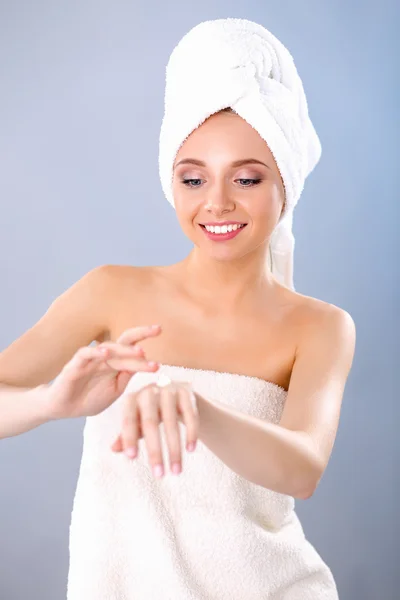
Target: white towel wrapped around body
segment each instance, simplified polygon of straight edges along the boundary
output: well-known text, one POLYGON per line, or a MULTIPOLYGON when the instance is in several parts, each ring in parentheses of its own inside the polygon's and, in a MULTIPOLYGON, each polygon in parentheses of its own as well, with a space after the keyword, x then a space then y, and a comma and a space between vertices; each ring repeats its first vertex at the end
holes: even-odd
POLYGON ((315 167, 321 156, 321 144, 308 114, 307 102, 302 83, 290 52, 276 37, 261 25, 244 19, 227 18, 203 22, 191 29, 180 41, 171 54, 166 71, 165 108, 160 134, 159 153, 159 168, 161 183, 167 200, 174 206, 172 187, 173 164, 178 150, 189 135, 210 116, 224 108, 230 107, 253 127, 267 143, 275 159, 284 184, 286 198, 285 209, 271 239, 272 271, 280 282, 293 289, 293 264, 294 238, 292 230, 293 210, 303 190, 305 179, 315 167))
MULTIPOLYGON (((67 600, 338 600, 336 587, 330 570, 305 536, 294 509, 294 499, 250 482, 233 471, 199 440, 194 453, 182 451, 182 472, 177 477, 170 473, 168 448, 163 423, 160 431, 166 475, 159 481, 153 476, 144 438, 139 440, 139 455, 134 461, 112 452, 109 447, 120 433, 124 406, 122 397, 99 415, 88 418, 85 427, 83 453, 70 528, 70 562, 67 600)), ((166 375, 173 380, 188 381, 196 392, 208 398, 215 399, 256 418, 275 423, 280 421, 287 394, 280 386, 255 377, 175 366, 162 365, 157 373, 138 372, 130 379, 126 392, 133 392, 166 375)), ((179 422, 181 440, 185 441, 186 427, 179 422)))

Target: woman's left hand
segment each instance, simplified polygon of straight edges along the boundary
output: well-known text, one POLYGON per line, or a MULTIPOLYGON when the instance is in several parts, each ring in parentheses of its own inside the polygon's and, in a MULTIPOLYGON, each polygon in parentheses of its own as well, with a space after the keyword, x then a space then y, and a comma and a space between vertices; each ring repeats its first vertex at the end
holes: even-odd
POLYGON ((199 429, 199 415, 197 407, 197 397, 189 382, 171 381, 168 377, 164 385, 153 383, 134 392, 126 394, 124 401, 122 432, 110 448, 115 452, 125 452, 129 458, 136 458, 138 454, 138 440, 144 437, 146 444, 149 460, 155 476, 161 478, 164 474, 164 468, 159 423, 163 421, 170 459, 170 467, 173 473, 178 474, 182 468, 180 430, 178 424, 180 422, 186 425, 187 432, 186 439, 186 447, 188 451, 193 451, 196 445, 199 429))

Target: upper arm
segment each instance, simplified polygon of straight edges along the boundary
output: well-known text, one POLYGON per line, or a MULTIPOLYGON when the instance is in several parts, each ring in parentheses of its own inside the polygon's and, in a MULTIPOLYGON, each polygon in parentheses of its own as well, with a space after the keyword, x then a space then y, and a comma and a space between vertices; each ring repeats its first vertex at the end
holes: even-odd
POLYGON ((356 337, 355 324, 349 313, 333 305, 327 305, 307 327, 298 349, 293 368, 286 401, 280 424, 285 428, 303 433, 308 436, 320 465, 321 473, 326 468, 334 443, 338 426, 344 389, 353 361, 356 337))
POLYGON ((96 340, 100 341, 107 330, 110 296, 113 283, 113 266, 105 265, 91 270, 57 298, 53 302, 41 319, 0 354, 0 383, 20 387, 35 387, 53 380, 79 348, 96 340))

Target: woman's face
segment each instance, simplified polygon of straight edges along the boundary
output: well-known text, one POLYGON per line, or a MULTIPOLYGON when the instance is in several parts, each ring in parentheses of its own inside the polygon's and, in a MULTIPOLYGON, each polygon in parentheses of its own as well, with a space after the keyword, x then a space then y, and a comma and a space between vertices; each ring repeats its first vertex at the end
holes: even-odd
POLYGON ((240 257, 267 243, 280 217, 284 203, 284 186, 273 156, 266 143, 250 125, 235 113, 221 112, 210 117, 188 137, 179 150, 174 164, 173 185, 174 202, 178 220, 185 234, 198 247, 219 260, 227 260, 240 257), (207 236, 202 225, 210 223, 222 223, 236 221, 247 224, 234 238, 224 241, 214 241, 207 236))

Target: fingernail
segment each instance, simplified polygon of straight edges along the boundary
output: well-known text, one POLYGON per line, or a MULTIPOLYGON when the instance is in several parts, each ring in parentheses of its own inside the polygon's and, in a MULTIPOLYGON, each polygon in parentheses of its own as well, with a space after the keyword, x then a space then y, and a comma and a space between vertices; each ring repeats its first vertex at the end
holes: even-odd
POLYGON ((187 450, 191 452, 194 451, 196 444, 195 442, 189 442, 187 446, 187 450))
POLYGON ((161 326, 157 324, 158 325, 152 325, 151 328, 155 329, 161 326))
POLYGON ((179 474, 181 471, 181 467, 180 463, 174 463, 172 466, 172 472, 175 474, 179 474))
POLYGON ((157 465, 153 467, 153 473, 155 477, 159 478, 163 476, 164 474, 164 470, 163 465, 157 465))
POLYGON ((130 458, 134 458, 136 455, 137 451, 135 447, 129 447, 131 448, 127 448, 125 452, 128 457, 130 458))
POLYGON ((156 362, 150 361, 148 363, 149 367, 154 368, 152 367, 158 366, 160 365, 156 362))

